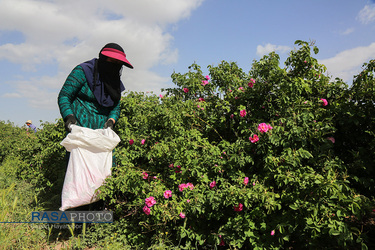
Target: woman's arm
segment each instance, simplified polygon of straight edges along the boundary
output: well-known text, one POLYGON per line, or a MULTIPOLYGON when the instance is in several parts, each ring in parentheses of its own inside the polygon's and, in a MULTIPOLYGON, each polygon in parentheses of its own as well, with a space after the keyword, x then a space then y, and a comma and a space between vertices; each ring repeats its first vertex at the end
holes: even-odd
POLYGON ((71 109, 71 105, 75 99, 78 93, 82 87, 86 78, 84 73, 81 67, 77 65, 72 71, 67 78, 58 96, 58 103, 61 115, 64 119, 69 115, 73 114, 73 110, 71 109))

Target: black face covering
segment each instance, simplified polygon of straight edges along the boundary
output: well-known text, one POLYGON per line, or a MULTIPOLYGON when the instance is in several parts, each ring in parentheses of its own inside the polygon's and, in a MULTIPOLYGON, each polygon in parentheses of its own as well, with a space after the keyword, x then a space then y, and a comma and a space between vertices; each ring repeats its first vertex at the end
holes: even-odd
POLYGON ((122 67, 124 65, 130 68, 134 68, 127 59, 122 47, 115 43, 108 43, 100 50, 99 55, 99 59, 93 59, 80 64, 85 74, 87 82, 95 97, 99 104, 104 107, 112 107, 118 104, 121 98, 121 92, 125 90, 124 86, 120 79, 122 67), (108 58, 119 60, 122 64, 113 63, 108 61, 107 62, 108 58))
POLYGON ((99 77, 100 81, 104 83, 104 86, 105 94, 110 95, 110 96, 114 103, 116 103, 120 100, 121 96, 121 91, 120 87, 121 81, 120 82, 121 70, 123 65, 106 61, 107 58, 105 56, 101 56, 98 61, 98 65, 97 68, 99 75, 99 77))

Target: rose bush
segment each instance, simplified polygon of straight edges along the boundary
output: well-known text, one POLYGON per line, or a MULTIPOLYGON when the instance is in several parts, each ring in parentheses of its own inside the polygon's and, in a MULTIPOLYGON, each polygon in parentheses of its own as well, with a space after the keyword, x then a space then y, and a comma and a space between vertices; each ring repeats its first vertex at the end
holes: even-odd
MULTIPOLYGON (((248 75, 234 63, 222 62, 217 66, 208 66, 209 74, 205 76, 198 65, 193 64, 185 74, 177 73, 171 75, 176 87, 165 90, 166 94, 161 97, 139 93, 129 93, 121 102, 121 118, 115 127, 122 141, 116 150, 117 163, 113 175, 101 190, 102 198, 109 200, 109 207, 115 211, 118 221, 107 230, 125 232, 127 244, 147 246, 161 243, 188 248, 195 246, 210 248, 224 244, 233 248, 278 248, 287 246, 308 248, 364 245, 365 233, 354 223, 366 214, 371 203, 370 193, 361 193, 361 189, 372 186, 363 184, 361 177, 367 177, 367 183, 374 180, 372 176, 365 176, 366 168, 356 157, 355 152, 346 155, 351 149, 340 150, 351 141, 348 122, 342 115, 350 109, 353 116, 357 107, 349 97, 355 92, 339 79, 332 80, 325 72, 327 68, 312 57, 311 52, 318 53, 318 49, 302 41, 296 41, 300 49, 291 51, 284 68, 279 68, 279 55, 272 53, 253 63, 248 75), (154 197, 155 203, 149 210, 142 212, 146 197, 154 197), (354 173, 354 168, 363 170, 363 176, 354 173), (170 190, 173 195, 165 199, 165 190, 170 190)), ((375 141, 371 138, 362 145, 369 145, 375 141)), ((372 100, 370 95, 367 105, 373 107, 372 100)), ((365 129, 359 125, 356 131, 365 129)), ((372 119, 365 122, 372 125, 372 119)))

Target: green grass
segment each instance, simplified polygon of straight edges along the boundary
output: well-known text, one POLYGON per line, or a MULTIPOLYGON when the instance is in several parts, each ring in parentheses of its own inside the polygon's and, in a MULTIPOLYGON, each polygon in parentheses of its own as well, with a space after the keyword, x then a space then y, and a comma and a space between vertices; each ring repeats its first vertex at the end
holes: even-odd
MULTIPOLYGON (((43 203, 38 200, 39 195, 33 185, 22 180, 17 179, 15 175, 15 170, 20 162, 17 158, 5 160, 0 167, 0 222, 31 222, 31 212, 44 210, 43 203)), ((63 245, 73 245, 76 239, 70 239, 66 237, 68 230, 55 230, 50 225, 44 224, 18 223, 0 223, 0 243, 1 249, 53 249, 57 246, 61 247, 63 245)))
MULTIPOLYGON (((27 183, 19 181, 14 181, 10 186, 0 186, 0 222, 23 222, 30 221, 30 212, 35 209, 39 209, 35 205, 36 204, 35 195, 33 198, 33 189, 31 185, 27 183)), ((5 249, 24 249, 28 248, 37 249, 41 249, 46 245, 48 236, 44 229, 39 229, 37 225, 24 223, 1 223, 0 228, 0 246, 5 249)))

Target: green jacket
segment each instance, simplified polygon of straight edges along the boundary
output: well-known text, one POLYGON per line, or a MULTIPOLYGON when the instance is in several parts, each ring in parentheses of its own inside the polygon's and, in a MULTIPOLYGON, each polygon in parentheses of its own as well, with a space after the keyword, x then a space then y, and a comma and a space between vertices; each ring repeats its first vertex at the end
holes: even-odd
POLYGON ((58 103, 61 115, 64 120, 69 114, 73 114, 77 120, 77 125, 93 129, 99 129, 103 128, 106 121, 110 118, 112 118, 116 121, 118 120, 120 113, 120 101, 114 107, 104 107, 99 104, 89 86, 86 79, 85 74, 81 66, 76 66, 68 76, 58 96, 58 103))

